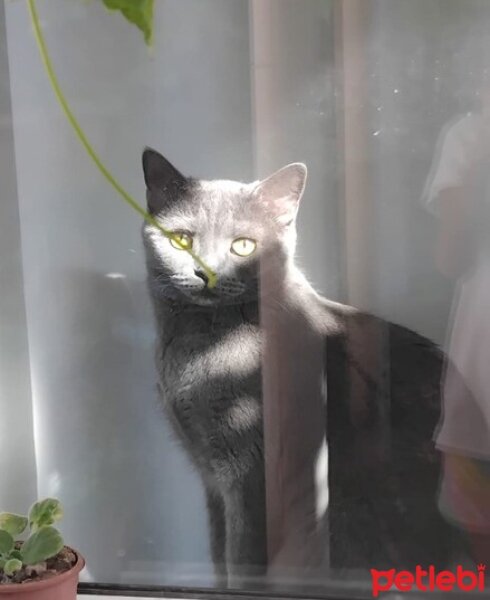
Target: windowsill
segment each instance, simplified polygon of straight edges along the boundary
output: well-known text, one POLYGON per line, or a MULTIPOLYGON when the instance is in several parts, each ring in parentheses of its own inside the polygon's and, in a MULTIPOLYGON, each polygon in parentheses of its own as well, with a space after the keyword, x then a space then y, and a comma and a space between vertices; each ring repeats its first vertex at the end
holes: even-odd
MULTIPOLYGON (((132 597, 130 596, 94 595, 90 594, 89 595, 81 594, 77 595, 78 600, 128 600, 132 597)), ((144 597, 138 596, 138 600, 155 600, 154 598, 144 597)), ((183 600, 182 598, 178 600, 183 600)))
MULTIPOLYGON (((78 600, 128 600, 133 596, 123 596, 101 595, 96 595, 88 594, 90 595, 80 594, 77 595, 78 600)), ((145 597, 137 596, 138 600, 156 600, 153 598, 145 597)), ((183 600, 185 599, 179 598, 179 600, 183 600)))

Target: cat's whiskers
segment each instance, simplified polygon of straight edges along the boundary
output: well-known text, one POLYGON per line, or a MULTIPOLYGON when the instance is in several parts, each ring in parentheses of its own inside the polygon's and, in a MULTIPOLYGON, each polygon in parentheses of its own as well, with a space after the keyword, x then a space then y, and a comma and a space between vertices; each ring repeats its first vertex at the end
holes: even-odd
POLYGON ((218 292, 230 296, 236 296, 241 294, 245 292, 247 288, 245 284, 235 279, 226 279, 226 280, 218 282, 217 289, 218 292))

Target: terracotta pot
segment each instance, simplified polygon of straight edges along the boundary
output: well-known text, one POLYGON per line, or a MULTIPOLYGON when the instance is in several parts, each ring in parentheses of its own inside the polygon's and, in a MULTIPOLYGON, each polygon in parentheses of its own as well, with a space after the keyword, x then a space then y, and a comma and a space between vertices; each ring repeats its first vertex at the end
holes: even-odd
POLYGON ((78 553, 73 550, 77 557, 77 562, 70 570, 49 579, 29 583, 6 585, 4 584, 0 585, 0 600, 76 600, 77 596, 77 586, 80 572, 86 564, 83 557, 78 553))

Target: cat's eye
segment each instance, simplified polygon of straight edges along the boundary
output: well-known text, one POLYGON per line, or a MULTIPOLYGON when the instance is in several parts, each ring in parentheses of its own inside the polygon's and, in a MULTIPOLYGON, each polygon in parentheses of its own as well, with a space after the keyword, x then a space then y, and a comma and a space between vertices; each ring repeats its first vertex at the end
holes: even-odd
POLYGON ((231 251, 235 254, 241 257, 247 257, 251 255, 256 250, 257 244, 253 239, 241 237, 233 241, 231 245, 231 251))
POLYGON ((193 239, 191 235, 187 233, 183 232, 173 232, 173 238, 169 238, 170 244, 175 248, 179 250, 188 250, 192 248, 193 243, 193 239), (178 241, 177 243, 176 238, 178 241))

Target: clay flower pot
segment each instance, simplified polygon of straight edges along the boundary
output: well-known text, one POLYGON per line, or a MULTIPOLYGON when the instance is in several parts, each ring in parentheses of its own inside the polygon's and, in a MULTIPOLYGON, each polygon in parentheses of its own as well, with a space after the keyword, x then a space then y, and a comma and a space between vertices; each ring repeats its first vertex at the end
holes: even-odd
POLYGON ((30 583, 12 584, 4 584, 0 585, 0 600, 76 600, 77 594, 77 586, 80 572, 85 565, 85 561, 81 555, 73 550, 77 557, 77 562, 70 570, 45 580, 35 581, 30 583))

